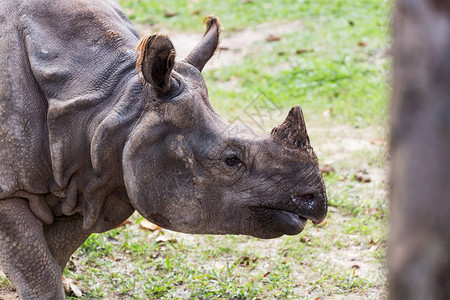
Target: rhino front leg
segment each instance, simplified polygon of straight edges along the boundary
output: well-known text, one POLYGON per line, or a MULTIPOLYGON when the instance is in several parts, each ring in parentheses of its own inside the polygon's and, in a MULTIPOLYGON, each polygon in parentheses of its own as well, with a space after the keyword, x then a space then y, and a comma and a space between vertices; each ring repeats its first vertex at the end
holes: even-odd
POLYGON ((18 198, 0 200, 0 266, 17 290, 22 299, 64 299, 64 292, 62 284, 60 268, 50 252, 48 248, 41 223, 37 220, 35 216, 30 210, 25 199, 18 198))
POLYGON ((60 268, 61 274, 70 257, 77 248, 89 237, 90 233, 83 230, 83 217, 78 215, 71 218, 55 220, 51 225, 44 225, 44 234, 50 251, 60 268))

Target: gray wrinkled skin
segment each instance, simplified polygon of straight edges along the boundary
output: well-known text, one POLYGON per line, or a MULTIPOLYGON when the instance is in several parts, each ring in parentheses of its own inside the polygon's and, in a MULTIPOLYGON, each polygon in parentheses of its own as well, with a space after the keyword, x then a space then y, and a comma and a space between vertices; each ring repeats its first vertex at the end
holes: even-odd
POLYGON ((201 70, 217 48, 220 24, 216 17, 207 18, 208 29, 203 39, 185 60, 175 60, 175 52, 169 38, 163 35, 155 35, 141 39, 115 1, 12 1, 0 0, 0 265, 23 299, 64 299, 60 274, 71 254, 92 232, 104 232, 117 226, 137 210, 149 220, 166 228, 187 233, 244 234, 265 238, 301 233, 308 218, 317 224, 325 218, 327 209, 326 193, 316 157, 309 143, 301 109, 294 107, 285 122, 268 135, 256 136, 242 128, 236 128, 220 118, 211 107, 201 70), (141 74, 136 70, 136 47, 139 43, 138 68, 141 74))

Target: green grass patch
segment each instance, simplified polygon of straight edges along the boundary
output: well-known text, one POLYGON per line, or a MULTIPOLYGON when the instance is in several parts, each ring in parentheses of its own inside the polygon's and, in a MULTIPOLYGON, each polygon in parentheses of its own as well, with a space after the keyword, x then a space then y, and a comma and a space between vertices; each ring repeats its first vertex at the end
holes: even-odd
POLYGON ((0 276, 0 289, 2 289, 10 287, 11 285, 8 279, 5 277, 1 275, 0 276))
POLYGON ((205 72, 205 77, 209 85, 211 102, 220 110, 227 111, 231 116, 239 115, 241 110, 262 94, 283 109, 299 104, 310 114, 319 115, 328 110, 331 118, 339 122, 349 124, 355 127, 377 126, 386 121, 388 88, 387 77, 390 64, 388 57, 387 27, 377 24, 382 16, 376 14, 365 19, 349 22, 350 16, 336 18, 331 15, 327 18, 309 18, 304 20, 304 25, 295 33, 282 36, 280 40, 269 45, 264 40, 252 48, 251 54, 238 64, 205 72), (226 82, 233 79, 238 82, 233 89, 221 88, 220 82, 226 82), (373 26, 378 30, 366 30, 373 26))
POLYGON ((267 44, 262 36, 261 42, 251 46, 250 53, 242 62, 223 68, 204 72, 210 91, 210 97, 213 104, 219 111, 226 111, 231 118, 238 116, 246 106, 262 94, 283 109, 299 103, 306 111, 316 115, 328 110, 332 118, 356 127, 374 126, 386 121, 387 110, 386 101, 388 94, 387 74, 390 64, 388 57, 389 49, 389 21, 390 1, 367 0, 355 1, 341 0, 333 1, 287 0, 267 2, 238 0, 229 2, 211 1, 121 1, 122 6, 133 21, 144 23, 156 23, 173 29, 201 31, 200 24, 203 15, 212 14, 220 16, 225 29, 225 40, 227 33, 264 22, 300 20, 302 25, 295 24, 296 28, 293 34, 282 35, 280 41, 267 44), (233 88, 222 87, 220 83, 229 81, 237 78, 237 83, 233 88), (167 12, 178 12, 174 17, 167 17, 167 12))
MULTIPOLYGON (((372 15, 386 12, 386 1, 370 0, 351 1, 345 0, 328 1, 324 0, 280 0, 268 2, 267 1, 245 0, 216 1, 208 0, 191 1, 179 0, 159 1, 147 0, 118 0, 129 18, 134 22, 153 24, 160 24, 167 27, 180 30, 197 30, 205 15, 216 15, 220 17, 225 28, 230 31, 242 29, 248 26, 270 21, 303 19, 309 17, 326 18, 330 16, 337 18, 350 18, 349 20, 360 20, 372 15)), ((382 18, 378 23, 383 24, 382 18)))

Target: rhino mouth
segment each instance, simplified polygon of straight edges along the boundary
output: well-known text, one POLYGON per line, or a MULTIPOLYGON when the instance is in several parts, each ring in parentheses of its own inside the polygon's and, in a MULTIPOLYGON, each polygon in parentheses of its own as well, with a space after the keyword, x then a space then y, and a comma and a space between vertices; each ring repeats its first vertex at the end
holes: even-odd
POLYGON ((277 232, 281 232, 283 234, 291 235, 295 235, 301 233, 306 225, 307 219, 301 216, 291 212, 284 210, 274 210, 274 228, 277 232))
POLYGON ((324 210, 323 206, 323 202, 320 196, 311 193, 303 194, 297 194, 295 193, 290 196, 288 200, 290 200, 275 206, 265 207, 272 215, 272 225, 274 230, 289 235, 295 235, 301 233, 306 226, 307 220, 311 220, 315 224, 322 222, 326 214, 326 204, 324 210))

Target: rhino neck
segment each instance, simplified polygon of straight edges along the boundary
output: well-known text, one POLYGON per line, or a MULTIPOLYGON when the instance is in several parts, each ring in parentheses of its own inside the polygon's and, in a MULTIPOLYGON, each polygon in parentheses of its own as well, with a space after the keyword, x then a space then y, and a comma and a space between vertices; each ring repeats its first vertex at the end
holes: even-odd
POLYGON ((30 132, 16 149, 25 154, 19 157, 22 165, 33 165, 22 173, 28 179, 26 185, 16 180, 17 164, 11 163, 8 185, 1 183, 9 189, 3 192, 2 196, 18 189, 45 196, 45 200, 56 216, 79 213, 84 215, 85 227, 98 231, 114 225, 121 216, 114 215, 114 206, 125 215, 132 212, 123 188, 120 159, 120 147, 134 113, 132 97, 127 100, 127 94, 133 94, 139 87, 132 88, 138 80, 134 65, 135 47, 138 41, 138 35, 116 1, 84 1, 87 3, 68 1, 20 1, 11 10, 14 14, 7 23, 12 25, 1 31, 12 41, 6 43, 11 59, 6 66, 7 82, 12 88, 13 98, 21 108, 16 114, 21 126, 30 132))
POLYGON ((49 99, 48 117, 49 139, 54 184, 51 189, 52 194, 64 199, 62 208, 66 202, 66 209, 57 213, 68 215, 77 212, 84 215, 84 229, 99 232, 107 230, 121 222, 134 211, 128 199, 124 185, 121 156, 126 139, 142 111, 145 104, 143 98, 143 89, 132 66, 130 66, 112 90, 104 90, 94 93, 89 93, 73 99, 63 101, 56 99, 49 99), (68 188, 74 185, 77 187, 72 189, 68 188), (70 194, 70 190, 77 191, 70 194))

